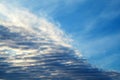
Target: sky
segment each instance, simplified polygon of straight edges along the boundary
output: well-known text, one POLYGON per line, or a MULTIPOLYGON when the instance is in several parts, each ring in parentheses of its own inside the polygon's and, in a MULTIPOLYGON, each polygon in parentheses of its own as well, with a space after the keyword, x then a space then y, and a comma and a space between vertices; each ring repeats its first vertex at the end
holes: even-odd
MULTIPOLYGON (((71 45, 81 53, 83 57, 87 59, 89 63, 90 63, 94 66, 107 70, 119 71, 120 73, 120 63, 119 61, 120 55, 120 12, 119 7, 120 9, 120 1, 118 0, 46 0, 48 1, 42 0, 1 0, 0 3, 2 3, 2 4, 14 7, 17 9, 16 7, 20 7, 23 13, 26 9, 33 14, 39 17, 45 18, 53 23, 57 24, 65 33, 66 34, 73 40, 71 43, 71 45)), ((0 9, 2 13, 2 10, 4 10, 0 5, 1 9, 0 9)), ((0 13, 0 17, 4 18, 2 17, 0 13)), ((6 14, 7 15, 10 13, 6 14)), ((56 33, 52 34, 53 35, 56 33)))

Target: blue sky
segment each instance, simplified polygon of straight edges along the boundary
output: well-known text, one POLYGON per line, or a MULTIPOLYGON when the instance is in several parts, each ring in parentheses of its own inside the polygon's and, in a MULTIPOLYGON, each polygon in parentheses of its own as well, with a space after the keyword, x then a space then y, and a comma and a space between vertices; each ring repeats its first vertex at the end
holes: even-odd
POLYGON ((14 6, 21 6, 30 10, 30 12, 31 12, 39 16, 41 16, 49 18, 51 21, 59 23, 60 27, 69 35, 71 36, 71 37, 74 41, 72 45, 78 49, 84 57, 88 59, 88 61, 94 65, 104 69, 111 70, 116 70, 120 71, 120 63, 119 61, 120 55, 120 12, 119 7, 120 9, 120 1, 118 0, 45 0, 22 0, 16 1, 18 0, 12 0, 13 1, 12 3, 10 2, 11 0, 4 0, 2 1, 5 2, 12 4, 14 6))

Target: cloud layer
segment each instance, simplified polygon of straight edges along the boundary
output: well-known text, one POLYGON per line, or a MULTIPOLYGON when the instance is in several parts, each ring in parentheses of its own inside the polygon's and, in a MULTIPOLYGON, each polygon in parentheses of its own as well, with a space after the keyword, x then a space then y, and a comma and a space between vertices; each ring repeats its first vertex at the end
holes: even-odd
MULTIPOLYGON (((4 3, 0 3, 0 39, 0 55, 6 58, 6 60, 10 61, 11 58, 17 58, 14 56, 23 56, 21 57, 30 56, 36 56, 42 54, 47 54, 56 52, 57 53, 66 52, 70 50, 63 51, 65 50, 60 50, 60 49, 62 46, 67 48, 69 49, 73 47, 70 44, 71 39, 61 30, 59 25, 50 21, 45 17, 39 17, 33 14, 26 9, 24 8, 13 7, 12 5, 8 5, 4 3)), ((15 59, 15 61, 11 61, 14 65, 15 62, 17 67, 17 61, 19 66, 20 64, 18 63, 20 62, 15 59)), ((22 61, 22 58, 21 59, 22 61)))

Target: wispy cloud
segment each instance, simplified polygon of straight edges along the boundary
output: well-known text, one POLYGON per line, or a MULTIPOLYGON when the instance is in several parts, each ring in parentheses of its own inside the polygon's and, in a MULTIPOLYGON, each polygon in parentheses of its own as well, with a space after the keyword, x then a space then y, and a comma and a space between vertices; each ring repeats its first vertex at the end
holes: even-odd
MULTIPOLYGON (((77 48, 79 48, 84 57, 87 57, 91 64, 98 65, 102 65, 102 68, 105 69, 120 70, 118 67, 119 63, 117 66, 115 63, 118 59, 117 54, 118 56, 120 55, 119 52, 118 47, 120 44, 119 45, 120 35, 120 30, 119 25, 120 27, 118 20, 119 22, 120 12, 119 8, 120 6, 120 2, 117 0, 109 0, 111 1, 106 1, 104 4, 104 1, 92 2, 90 2, 96 5, 93 7, 87 8, 83 14, 80 14, 81 17, 81 15, 83 16, 87 15, 87 19, 86 17, 84 18, 85 20, 81 22, 82 21, 78 21, 83 25, 76 28, 80 29, 79 30, 75 32, 74 32, 77 37, 74 37, 76 42, 78 42, 74 45, 78 44, 77 48), (112 60, 111 58, 112 56, 112 60), (107 63, 108 61, 108 65, 107 63), (104 66, 103 64, 104 62, 104 66)), ((84 8, 82 8, 83 10, 84 12, 84 8)), ((88 5, 90 5, 89 3, 88 5)), ((82 11, 80 12, 82 13, 82 11)), ((80 20, 82 20, 81 18, 80 20)))
MULTIPOLYGON (((60 26, 55 23, 53 23, 48 20, 47 19, 47 18, 42 17, 38 18, 38 17, 31 13, 27 10, 23 8, 19 9, 21 8, 15 8, 12 6, 13 7, 9 6, 4 6, 7 4, 0 4, 0 14, 1 14, 0 16, 2 16, 0 24, 7 26, 12 26, 21 27, 25 29, 25 30, 29 30, 29 31, 37 34, 41 34, 38 32, 40 31, 44 33, 45 32, 44 36, 45 34, 46 36, 51 38, 52 39, 56 41, 64 42, 67 38, 63 38, 63 36, 66 36, 62 30, 61 31, 60 26)), ((12 29, 14 29, 13 27, 12 29)))

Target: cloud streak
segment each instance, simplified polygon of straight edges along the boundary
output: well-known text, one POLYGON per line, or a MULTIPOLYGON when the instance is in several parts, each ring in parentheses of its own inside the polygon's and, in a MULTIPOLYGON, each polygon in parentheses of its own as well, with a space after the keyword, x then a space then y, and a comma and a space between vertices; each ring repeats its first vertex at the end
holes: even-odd
MULTIPOLYGON (((44 33, 42 34, 47 36, 45 37, 50 37, 52 39, 53 37, 53 40, 63 42, 65 41, 65 39, 68 41, 68 40, 69 39, 65 38, 63 38, 63 36, 65 37, 64 33, 56 23, 55 24, 50 22, 50 21, 45 18, 41 17, 39 18, 33 14, 28 11, 29 10, 23 9, 18 9, 20 8, 13 9, 13 6, 11 7, 12 6, 8 7, 10 6, 5 6, 5 4, 0 4, 1 9, 0 11, 1 15, 3 18, 1 20, 1 25, 9 26, 9 29, 10 27, 11 29, 10 25, 11 26, 15 26, 17 28, 14 28, 12 27, 12 29, 10 30, 14 29, 23 27, 21 28, 24 28, 26 31, 37 34, 37 35, 41 35, 39 34, 44 33), (40 32, 42 33, 39 33, 40 32)), ((19 30, 15 30, 19 32, 21 31, 19 30)))

